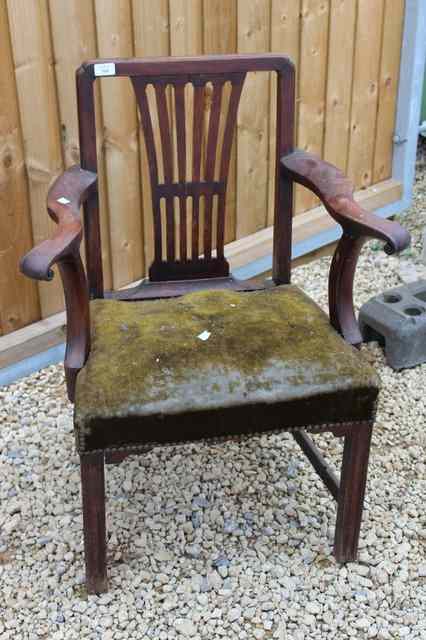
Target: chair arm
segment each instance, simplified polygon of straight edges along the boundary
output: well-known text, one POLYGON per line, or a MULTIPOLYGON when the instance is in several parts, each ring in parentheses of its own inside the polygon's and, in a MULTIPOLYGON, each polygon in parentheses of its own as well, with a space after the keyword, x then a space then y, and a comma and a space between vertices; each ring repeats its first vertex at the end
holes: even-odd
POLYGON ((65 371, 69 399, 73 402, 77 374, 84 365, 90 350, 90 330, 89 297, 86 277, 79 250, 82 236, 82 225, 80 215, 80 207, 97 189, 97 175, 82 169, 78 166, 73 166, 56 180, 49 191, 47 199, 48 214, 59 225, 51 238, 41 243, 24 256, 21 262, 21 271, 29 277, 41 280, 51 280, 53 276, 52 265, 57 263, 63 284, 67 319, 67 334, 65 360, 65 371))
POLYGON ((389 254, 402 251, 410 244, 410 234, 397 223, 379 217, 363 209, 353 198, 354 187, 349 179, 337 168, 314 155, 304 151, 297 150, 281 158, 281 167, 282 175, 308 188, 318 196, 331 216, 342 226, 343 234, 334 253, 329 276, 329 301, 330 323, 350 344, 359 345, 362 340, 355 314, 353 300, 353 285, 357 261, 363 244, 369 238, 375 238, 385 242, 384 251, 389 254))
POLYGON ((284 175, 308 188, 318 196, 331 216, 340 224, 345 233, 353 237, 368 237, 383 240, 386 244, 384 249, 386 253, 391 254, 405 249, 410 244, 410 236, 406 230, 397 223, 379 217, 363 209, 353 198, 354 187, 352 183, 341 171, 331 164, 322 160, 316 156, 305 151, 297 150, 281 159, 281 169, 284 175))
POLYGON ((22 258, 20 266, 22 272, 30 278, 42 280, 51 280, 53 276, 52 265, 70 255, 78 253, 82 237, 82 226, 80 214, 80 206, 97 188, 97 178, 96 174, 82 169, 76 165, 63 173, 54 183, 48 192, 47 205, 49 215, 58 225, 52 237, 40 243, 22 258))

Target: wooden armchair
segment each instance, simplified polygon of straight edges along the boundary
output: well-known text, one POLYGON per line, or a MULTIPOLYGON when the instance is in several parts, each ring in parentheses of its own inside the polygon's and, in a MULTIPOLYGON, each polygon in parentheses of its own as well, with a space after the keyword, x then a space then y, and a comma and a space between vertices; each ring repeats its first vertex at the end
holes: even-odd
POLYGON ((294 66, 285 56, 270 54, 174 58, 88 61, 77 72, 81 164, 66 171, 54 184, 48 195, 48 213, 58 224, 56 234, 22 258, 22 272, 33 278, 50 280, 52 264, 57 264, 63 281, 67 315, 66 377, 69 397, 75 404, 75 432, 81 467, 87 590, 98 593, 107 590, 104 462, 118 462, 131 453, 142 452, 151 447, 210 438, 238 437, 274 430, 289 430, 337 502, 334 554, 340 563, 356 559, 378 385, 375 373, 355 348, 361 341, 351 296, 357 257, 366 238, 383 239, 387 254, 406 248, 410 237, 399 225, 367 213, 353 200, 351 183, 337 168, 306 152, 293 150, 294 110, 294 66), (95 119, 93 87, 97 74, 130 77, 139 105, 151 180, 155 255, 147 280, 133 289, 106 293, 103 286, 98 205, 95 119), (273 254, 273 285, 268 287, 231 277, 224 253, 225 198, 232 140, 239 100, 247 71, 274 71, 278 77, 275 210, 273 254), (298 288, 290 284, 293 182, 301 183, 317 194, 333 218, 340 224, 344 232, 334 255, 329 280, 330 319, 298 288), (328 431, 344 439, 344 453, 339 482, 307 434, 328 431), (202 140, 206 83, 212 85, 212 100, 205 145, 202 140), (222 140, 218 140, 224 85, 229 89, 222 140), (193 85, 191 124, 188 128, 186 84, 193 85), (87 278, 79 253, 84 226, 87 278), (171 104, 177 133, 175 150, 168 112, 171 104), (147 87, 155 89, 155 107, 148 102, 147 87), (153 130, 154 117, 159 119, 159 141, 153 130), (199 208, 204 199, 203 217, 199 208))

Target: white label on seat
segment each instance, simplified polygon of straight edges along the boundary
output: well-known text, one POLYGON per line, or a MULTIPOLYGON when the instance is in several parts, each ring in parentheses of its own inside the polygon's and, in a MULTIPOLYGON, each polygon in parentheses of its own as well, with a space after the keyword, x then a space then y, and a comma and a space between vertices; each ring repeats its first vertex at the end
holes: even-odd
POLYGON ((57 199, 57 201, 58 203, 66 205, 70 203, 71 201, 68 199, 64 197, 61 197, 57 199))
POLYGON ((210 332, 205 330, 197 336, 200 340, 204 341, 208 340, 211 334, 210 332))
POLYGON ((95 63, 94 66, 94 72, 95 76, 114 76, 116 72, 115 71, 115 63, 95 63))

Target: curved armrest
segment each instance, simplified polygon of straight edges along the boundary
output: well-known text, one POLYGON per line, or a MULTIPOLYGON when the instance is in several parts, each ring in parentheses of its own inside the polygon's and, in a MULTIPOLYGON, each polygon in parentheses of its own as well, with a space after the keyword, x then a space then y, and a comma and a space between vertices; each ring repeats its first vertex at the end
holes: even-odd
POLYGON ((85 272, 79 251, 82 235, 82 225, 80 215, 80 205, 96 190, 97 182, 96 174, 82 169, 78 166, 73 166, 56 180, 49 191, 47 199, 47 206, 50 217, 59 225, 51 238, 41 243, 24 256, 21 262, 21 271, 29 277, 41 280, 51 280, 53 276, 52 265, 57 263, 63 283, 67 320, 67 338, 65 358, 65 372, 69 399, 73 401, 77 374, 84 365, 90 349, 90 328, 89 297, 85 272))
POLYGON ((332 260, 329 277, 329 302, 330 322, 349 344, 358 345, 363 341, 355 315, 353 300, 353 285, 357 261, 363 244, 369 238, 375 238, 385 242, 384 252, 391 254, 405 249, 410 243, 410 234, 397 223, 379 217, 363 209, 353 198, 354 187, 349 179, 336 167, 307 152, 297 150, 281 159, 281 169, 283 176, 308 188, 318 196, 331 216, 340 224, 343 230, 343 235, 338 244, 332 260))
POLYGON ((410 244, 410 236, 407 231, 396 222, 383 219, 363 209, 353 198, 354 187, 351 181, 337 168, 314 155, 304 151, 297 150, 281 159, 281 169, 286 176, 308 188, 318 196, 330 214, 342 227, 345 233, 353 237, 367 237, 380 239, 385 242, 385 252, 391 254, 405 249, 410 244))
POLYGON ((80 215, 80 205, 96 190, 97 180, 96 174, 82 169, 76 165, 63 173, 54 183, 49 191, 47 199, 47 206, 50 217, 59 225, 52 237, 39 244, 23 257, 20 266, 22 272, 29 277, 41 280, 51 280, 53 276, 52 265, 64 258, 78 251, 82 237, 82 225, 80 215))

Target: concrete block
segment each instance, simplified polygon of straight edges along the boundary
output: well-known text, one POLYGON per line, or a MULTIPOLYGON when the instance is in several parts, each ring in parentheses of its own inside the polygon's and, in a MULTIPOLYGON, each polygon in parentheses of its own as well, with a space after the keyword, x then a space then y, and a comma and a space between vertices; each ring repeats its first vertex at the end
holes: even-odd
POLYGON ((426 280, 419 281, 394 288, 372 298, 362 306, 359 315, 360 329, 365 342, 376 340, 384 347, 387 364, 396 370, 414 366, 426 362, 426 280))

